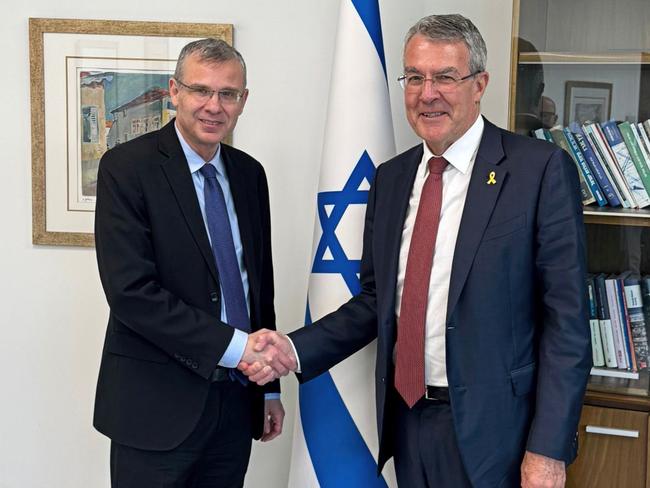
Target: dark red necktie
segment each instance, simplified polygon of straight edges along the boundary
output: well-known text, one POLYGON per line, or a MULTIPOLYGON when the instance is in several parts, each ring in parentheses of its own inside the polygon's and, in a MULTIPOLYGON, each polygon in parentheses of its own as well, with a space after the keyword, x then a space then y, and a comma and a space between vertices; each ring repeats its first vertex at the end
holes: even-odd
POLYGON ((443 157, 433 157, 428 162, 430 172, 423 186, 416 217, 408 254, 401 302, 400 315, 397 333, 395 383, 395 387, 410 408, 425 394, 424 362, 425 324, 429 285, 442 202, 442 174, 448 163, 443 157))

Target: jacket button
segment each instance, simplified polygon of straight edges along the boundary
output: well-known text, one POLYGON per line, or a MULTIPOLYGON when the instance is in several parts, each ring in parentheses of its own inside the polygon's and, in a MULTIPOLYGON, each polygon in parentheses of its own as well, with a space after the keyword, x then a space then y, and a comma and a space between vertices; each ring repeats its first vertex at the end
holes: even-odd
POLYGON ((198 369, 199 366, 197 362, 193 362, 191 365, 192 369, 198 369))
POLYGON ((210 301, 214 303, 216 303, 218 300, 218 294, 215 292, 211 292, 210 295, 210 301))
POLYGON ((183 359, 182 356, 181 356, 177 353, 175 353, 174 356, 174 358, 178 360, 182 360, 183 359))

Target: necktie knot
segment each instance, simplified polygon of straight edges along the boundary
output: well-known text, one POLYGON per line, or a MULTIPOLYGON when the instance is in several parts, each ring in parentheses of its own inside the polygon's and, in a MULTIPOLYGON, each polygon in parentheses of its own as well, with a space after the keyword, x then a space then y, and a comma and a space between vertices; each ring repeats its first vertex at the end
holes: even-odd
POLYGON ((211 164, 207 163, 202 166, 199 170, 201 174, 202 174, 204 178, 216 178, 217 172, 215 167, 211 164))
POLYGON ((448 163, 445 158, 441 157, 433 157, 429 159, 428 164, 430 173, 437 175, 441 175, 444 171, 448 163))

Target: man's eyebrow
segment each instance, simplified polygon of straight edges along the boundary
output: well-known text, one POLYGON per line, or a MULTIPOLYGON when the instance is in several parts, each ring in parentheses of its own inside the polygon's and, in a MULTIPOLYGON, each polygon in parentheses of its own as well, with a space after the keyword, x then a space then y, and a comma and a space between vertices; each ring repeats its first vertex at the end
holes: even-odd
POLYGON ((193 89, 202 90, 215 91, 219 92, 224 91, 229 91, 240 92, 239 88, 228 86, 217 89, 214 89, 206 85, 201 84, 197 83, 194 83, 186 85, 193 89))
POLYGON ((407 66, 408 67, 404 67, 404 73, 412 73, 421 74, 420 71, 413 67, 407 66))
POLYGON ((209 90, 210 89, 208 86, 198 83, 191 83, 186 86, 189 86, 190 88, 199 89, 205 89, 209 90))
POLYGON ((442 74, 457 73, 459 72, 457 68, 453 67, 449 66, 451 67, 447 67, 442 70, 437 72, 436 74, 442 74))
MULTIPOLYGON (((434 73, 435 75, 441 74, 458 73, 458 72, 457 68, 451 66, 447 67, 446 67, 441 70, 434 73)), ((408 66, 404 68, 404 73, 409 73, 422 74, 422 72, 414 67, 408 66)))

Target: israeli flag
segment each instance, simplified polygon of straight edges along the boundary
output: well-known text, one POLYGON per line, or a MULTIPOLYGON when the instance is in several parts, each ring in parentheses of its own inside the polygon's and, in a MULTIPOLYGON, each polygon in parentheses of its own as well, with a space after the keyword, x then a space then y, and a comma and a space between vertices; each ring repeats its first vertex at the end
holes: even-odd
MULTIPOLYGON (((331 83, 317 204, 317 221, 315 225, 313 263, 310 277, 305 326, 338 308, 361 290, 359 273, 365 212, 369 189, 377 165, 396 155, 388 91, 378 0, 341 0, 340 11, 331 83)), ((392 465, 385 469, 383 477, 377 477, 378 441, 377 437, 374 382, 375 342, 319 377, 301 386, 299 392, 299 410, 294 431, 289 488, 344 488, 348 487, 381 488, 396 486, 392 465)))

